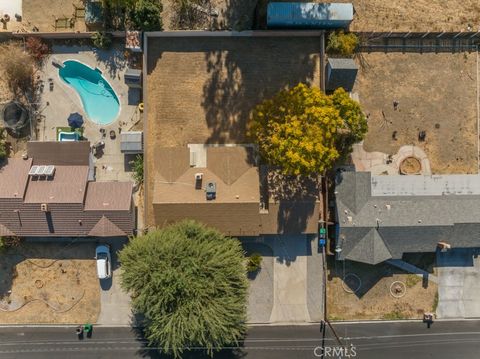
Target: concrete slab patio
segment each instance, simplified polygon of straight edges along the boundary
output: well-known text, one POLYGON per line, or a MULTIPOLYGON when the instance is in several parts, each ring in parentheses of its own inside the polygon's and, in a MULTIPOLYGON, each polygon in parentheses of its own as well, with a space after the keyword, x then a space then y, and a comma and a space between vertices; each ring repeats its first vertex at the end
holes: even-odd
POLYGON ((437 253, 437 260, 439 284, 438 290, 439 296, 439 300, 437 310, 437 318, 476 318, 480 317, 480 260, 478 256, 480 252, 478 249, 453 249, 443 253, 441 252, 437 253))

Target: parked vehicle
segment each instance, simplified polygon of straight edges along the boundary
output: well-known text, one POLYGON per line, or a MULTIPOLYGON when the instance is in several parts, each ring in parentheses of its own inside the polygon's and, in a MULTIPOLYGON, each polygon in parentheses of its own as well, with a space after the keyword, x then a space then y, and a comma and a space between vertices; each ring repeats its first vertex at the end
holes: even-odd
POLYGON ((97 246, 96 251, 96 256, 95 256, 97 267, 97 274, 99 279, 106 279, 111 277, 111 260, 110 249, 108 245, 104 244, 97 246))

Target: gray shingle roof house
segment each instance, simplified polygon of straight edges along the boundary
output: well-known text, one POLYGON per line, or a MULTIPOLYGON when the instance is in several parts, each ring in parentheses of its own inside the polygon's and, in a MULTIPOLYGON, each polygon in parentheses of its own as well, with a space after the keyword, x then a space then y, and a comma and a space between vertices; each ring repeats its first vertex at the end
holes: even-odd
POLYGON ((127 236, 133 234, 134 226, 134 209, 132 197, 133 186, 132 182, 97 182, 89 180, 89 166, 90 146, 88 142, 28 142, 27 147, 28 158, 11 158, 0 169, 0 236, 39 237, 85 237, 89 236, 100 237, 127 236), (49 166, 52 172, 45 172, 49 166))
POLYGON ((435 252, 439 242, 444 242, 454 247, 466 248, 480 246, 480 175, 410 176, 372 176, 370 172, 342 172, 337 175, 336 201, 338 228, 337 239, 338 259, 342 260, 346 259, 371 264, 377 264, 389 259, 401 259, 404 253, 427 252, 435 252))

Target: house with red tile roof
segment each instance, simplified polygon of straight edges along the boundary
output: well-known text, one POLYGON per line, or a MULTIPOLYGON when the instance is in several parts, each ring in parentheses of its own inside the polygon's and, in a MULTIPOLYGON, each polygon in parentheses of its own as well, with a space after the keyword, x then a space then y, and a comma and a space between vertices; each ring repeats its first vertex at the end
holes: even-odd
POLYGON ((90 152, 90 143, 86 141, 79 142, 28 142, 26 158, 10 158, 0 169, 0 236, 37 237, 106 237, 129 236, 133 234, 135 224, 133 198, 132 200, 133 182, 95 182, 90 152))

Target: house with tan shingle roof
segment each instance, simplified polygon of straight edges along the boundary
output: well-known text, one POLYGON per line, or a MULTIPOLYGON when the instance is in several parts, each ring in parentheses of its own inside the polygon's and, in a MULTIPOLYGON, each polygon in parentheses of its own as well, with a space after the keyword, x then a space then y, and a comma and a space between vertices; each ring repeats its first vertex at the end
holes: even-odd
POLYGON ((132 182, 95 182, 90 157, 90 143, 85 141, 79 142, 28 142, 27 147, 27 156, 18 159, 10 158, 0 169, 0 236, 39 237, 101 237, 128 236, 133 234, 135 225, 134 214, 134 207, 132 198, 133 186, 132 182))
POLYGON ((157 164, 154 179, 153 207, 156 224, 160 226, 187 218, 194 219, 213 227, 228 235, 235 236, 254 236, 274 234, 313 234, 317 232, 320 204, 319 198, 311 194, 294 198, 277 200, 270 194, 267 177, 268 171, 267 167, 258 166, 254 147, 250 145, 194 145, 182 147, 156 148, 155 160, 157 164))

